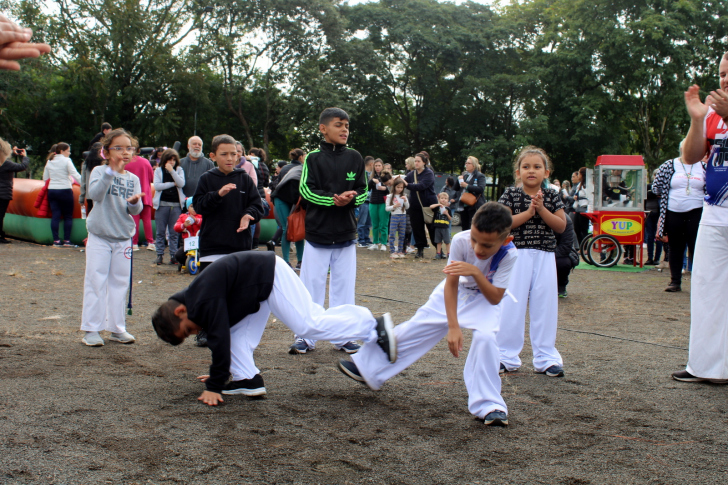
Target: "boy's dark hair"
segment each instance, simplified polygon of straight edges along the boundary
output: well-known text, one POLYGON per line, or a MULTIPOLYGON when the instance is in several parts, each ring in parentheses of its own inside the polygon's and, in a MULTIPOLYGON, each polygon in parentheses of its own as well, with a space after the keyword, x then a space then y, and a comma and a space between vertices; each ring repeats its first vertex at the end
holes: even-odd
POLYGON ((101 132, 102 132, 107 129, 112 129, 112 125, 110 123, 106 122, 103 122, 101 126, 101 132))
POLYGON ((381 184, 385 184, 387 182, 392 179, 392 174, 388 171, 382 171, 380 175, 380 179, 379 179, 381 184))
POLYGON ((237 146, 234 138, 229 135, 225 134, 221 134, 214 137, 212 141, 211 148, 211 153, 216 153, 218 148, 222 144, 231 144, 237 146))
POLYGON ((180 318, 174 314, 174 311, 181 303, 175 300, 170 299, 159 307, 152 317, 152 323, 155 331, 160 339, 172 345, 176 346, 182 343, 184 339, 181 339, 174 334, 180 327, 180 318))
POLYGON ((366 156, 364 159, 365 166, 366 165, 370 163, 373 163, 375 160, 375 158, 371 156, 366 156))
POLYGON ((178 152, 170 147, 161 154, 159 165, 164 171, 164 166, 166 165, 167 161, 173 158, 175 159, 174 168, 176 170, 180 163, 180 158, 178 152))
POLYGON ((493 233, 498 233, 501 238, 505 239, 511 231, 512 223, 512 216, 510 211, 505 205, 492 201, 486 203, 477 210, 472 219, 472 226, 480 232, 493 233))
POLYGON ((338 118, 342 120, 349 121, 349 117, 347 113, 342 109, 333 107, 331 108, 327 108, 320 113, 319 124, 328 125, 329 122, 335 118, 338 118))

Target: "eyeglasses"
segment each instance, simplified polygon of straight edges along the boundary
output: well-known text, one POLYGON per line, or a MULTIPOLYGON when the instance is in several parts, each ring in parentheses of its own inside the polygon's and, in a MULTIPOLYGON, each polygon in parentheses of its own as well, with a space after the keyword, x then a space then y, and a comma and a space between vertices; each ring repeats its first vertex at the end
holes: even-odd
POLYGON ((109 150, 119 152, 128 152, 132 153, 136 151, 135 147, 121 147, 117 146, 115 147, 110 147, 109 150))

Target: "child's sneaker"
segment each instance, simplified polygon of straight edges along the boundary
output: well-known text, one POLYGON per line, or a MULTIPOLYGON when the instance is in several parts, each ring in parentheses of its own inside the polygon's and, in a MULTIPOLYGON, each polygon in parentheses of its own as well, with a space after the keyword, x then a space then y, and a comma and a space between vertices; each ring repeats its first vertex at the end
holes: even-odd
POLYGON ((406 252, 406 254, 412 254, 416 252, 416 251, 417 250, 412 247, 407 247, 406 252))
POLYGON ((156 251, 156 246, 153 244, 148 244, 146 247, 146 249, 152 251, 156 251))
POLYGON ((376 329, 377 333, 377 343, 385 353, 391 363, 395 363, 397 359, 397 352, 396 341, 394 333, 394 325, 390 313, 386 313, 379 317, 376 318, 377 325, 376 329))
POLYGON ((376 244, 370 244, 367 249, 370 250, 376 250, 378 249, 378 245, 376 244))
POLYGON ((564 375, 564 371, 562 366, 556 365, 552 365, 542 372, 535 372, 539 374, 544 374, 549 377, 563 377, 564 375))
POLYGON ((295 355, 296 354, 304 354, 309 350, 313 351, 315 348, 310 347, 303 338, 296 338, 295 342, 289 347, 289 354, 295 355))
POLYGON ((441 253, 436 253, 435 258, 434 256, 433 260, 438 260, 443 259, 443 257, 441 253))
POLYGON ((55 241, 53 243, 54 248, 55 247, 61 247, 63 246, 63 242, 59 240, 55 241))
POLYGON ((504 411, 496 410, 487 414, 484 419, 484 424, 487 426, 508 426, 508 419, 507 415, 504 411))
POLYGON ((254 378, 228 382, 222 392, 225 395, 244 395, 250 397, 261 396, 266 394, 266 391, 262 377, 259 373, 252 377, 254 378))
POLYGON ((135 245, 132 246, 133 251, 137 251, 139 250, 139 246, 135 244, 135 245))
POLYGON ((195 345, 198 347, 207 347, 208 345, 207 336, 207 332, 204 330, 200 330, 196 336, 195 339, 195 345))
POLYGON ((339 370, 345 375, 358 382, 365 383, 364 379, 359 372, 357 366, 353 362, 341 359, 338 366, 339 370))
POLYGON ((104 340, 100 336, 98 332, 86 332, 85 336, 82 339, 82 341, 85 345, 93 347, 99 347, 104 345, 104 340))
POLYGON ((367 245, 362 243, 358 243, 357 246, 357 248, 365 248, 369 247, 367 245))
POLYGON ((381 244, 380 246, 380 250, 385 251, 389 250, 388 249, 386 245, 385 244, 381 244))
POLYGON ((111 336, 109 338, 110 341, 118 342, 124 344, 131 344, 135 342, 135 337, 125 331, 120 333, 111 333, 111 336))
POLYGON ((349 341, 340 346, 333 346, 337 349, 335 350, 340 350, 345 352, 348 354, 352 354, 357 353, 361 346, 354 342, 349 341))
POLYGON ((63 246, 66 247, 76 247, 71 241, 65 240, 67 241, 63 241, 63 246))

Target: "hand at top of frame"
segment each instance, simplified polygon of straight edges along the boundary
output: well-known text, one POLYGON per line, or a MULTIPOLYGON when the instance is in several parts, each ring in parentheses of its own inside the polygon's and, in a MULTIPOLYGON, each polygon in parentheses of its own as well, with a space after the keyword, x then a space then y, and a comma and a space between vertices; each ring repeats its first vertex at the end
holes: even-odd
POLYGON ((43 54, 51 52, 51 48, 49 45, 40 43, 28 43, 32 36, 32 29, 24 28, 16 24, 0 13, 0 69, 7 70, 20 70, 20 66, 17 60, 27 58, 36 58, 43 54))

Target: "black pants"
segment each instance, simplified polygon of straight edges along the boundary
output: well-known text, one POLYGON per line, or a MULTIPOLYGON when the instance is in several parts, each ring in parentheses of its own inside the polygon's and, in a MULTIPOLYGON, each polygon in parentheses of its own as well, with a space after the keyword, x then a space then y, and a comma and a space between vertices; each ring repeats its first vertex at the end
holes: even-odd
POLYGON ((63 219, 64 226, 64 240, 70 241, 73 222, 74 199, 72 189, 48 189, 47 195, 52 215, 51 226, 52 235, 54 241, 60 241, 59 230, 61 218, 63 219))
POLYGON ((461 227, 462 231, 470 230, 473 216, 477 210, 477 207, 465 206, 461 214, 461 227))
POLYGON ((5 239, 5 233, 3 229, 4 219, 10 200, 0 199, 0 239, 5 239))
POLYGON ((555 258, 556 263, 557 277, 557 286, 559 291, 564 290, 569 282, 569 273, 573 267, 571 259, 567 256, 568 257, 559 257, 555 258))
POLYGON ((686 246, 689 254, 689 261, 692 262, 697 234, 702 213, 702 208, 698 208, 687 212, 677 212, 667 211, 665 222, 665 233, 667 234, 669 242, 669 261, 671 277, 671 284, 680 285, 684 254, 686 246))
POLYGON ((414 207, 407 211, 411 219, 412 233, 415 239, 415 245, 419 251, 427 246, 427 239, 426 230, 430 233, 430 240, 434 240, 432 224, 425 224, 424 217, 421 207, 414 207))
POLYGON ((589 225, 589 219, 577 212, 574 216, 574 228, 576 235, 579 247, 584 238, 588 235, 589 225))

